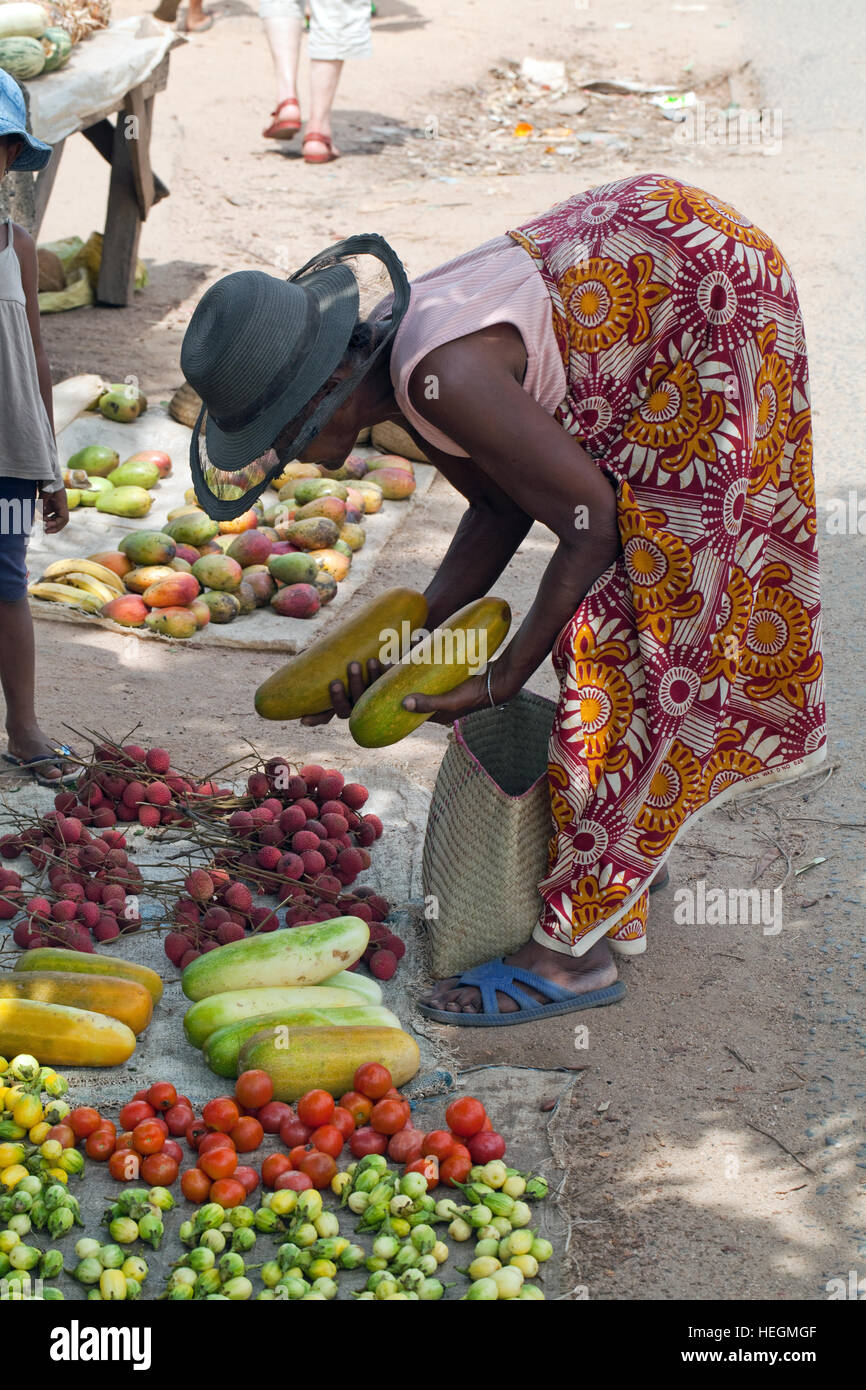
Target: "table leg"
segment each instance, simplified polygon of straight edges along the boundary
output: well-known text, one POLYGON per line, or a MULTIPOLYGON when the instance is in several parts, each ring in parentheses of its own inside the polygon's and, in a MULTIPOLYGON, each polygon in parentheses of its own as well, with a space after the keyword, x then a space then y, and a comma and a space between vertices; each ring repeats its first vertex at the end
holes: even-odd
MULTIPOLYGON (((98 152, 108 163, 112 162, 114 136, 115 128, 108 119, 104 119, 81 131, 82 135, 91 143, 98 152)), ((168 196, 170 191, 157 174, 153 173, 153 180, 154 192, 152 201, 154 205, 168 196)))
POLYGON ((34 240, 38 240, 39 232, 57 174, 65 143, 65 139, 54 143, 52 157, 47 166, 36 174, 34 186, 34 209, 33 222, 30 230, 34 240))
POLYGON ((124 122, 127 107, 125 102, 113 131, 111 173, 100 270, 97 285, 96 298, 99 303, 119 307, 126 306, 132 297, 141 226, 141 213, 132 169, 133 147, 137 142, 125 138, 124 122))

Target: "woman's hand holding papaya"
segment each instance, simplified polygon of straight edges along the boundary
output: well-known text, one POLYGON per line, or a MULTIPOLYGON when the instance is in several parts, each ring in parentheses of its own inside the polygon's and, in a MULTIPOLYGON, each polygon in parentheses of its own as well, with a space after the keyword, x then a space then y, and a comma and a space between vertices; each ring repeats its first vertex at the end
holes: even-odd
POLYGON ((303 726, 317 726, 328 722, 335 717, 346 719, 350 717, 353 707, 368 686, 373 684, 390 667, 372 657, 367 664, 367 675, 365 680, 363 665, 359 662, 350 662, 347 668, 348 682, 334 681, 329 687, 333 707, 327 711, 305 716, 300 721, 303 726))

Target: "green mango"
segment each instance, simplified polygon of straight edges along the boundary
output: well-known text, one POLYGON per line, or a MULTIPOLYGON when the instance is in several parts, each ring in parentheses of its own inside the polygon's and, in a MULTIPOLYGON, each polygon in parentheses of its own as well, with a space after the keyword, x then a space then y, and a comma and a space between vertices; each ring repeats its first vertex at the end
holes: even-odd
POLYGON ((150 494, 144 488, 133 486, 122 486, 103 493, 97 500, 97 510, 116 516, 137 518, 145 516, 150 509, 152 502, 150 494))
POLYGON ((96 507, 99 499, 104 493, 109 493, 114 491, 113 485, 105 477, 90 475, 90 487, 86 489, 81 489, 79 505, 89 507, 96 507))
POLYGON ((115 487, 132 485, 147 489, 153 487, 159 482, 160 474, 158 467, 154 463, 144 460, 128 460, 108 475, 108 479, 115 487))
POLYGON ((97 445, 91 445, 81 449, 67 460, 67 468, 71 471, 77 469, 81 469, 89 475, 95 475, 105 477, 119 466, 119 456, 116 451, 97 445))
POLYGON ((99 400, 98 407, 103 416, 108 419, 126 423, 135 421, 141 412, 141 408, 138 397, 138 393, 135 389, 121 386, 103 393, 99 400))

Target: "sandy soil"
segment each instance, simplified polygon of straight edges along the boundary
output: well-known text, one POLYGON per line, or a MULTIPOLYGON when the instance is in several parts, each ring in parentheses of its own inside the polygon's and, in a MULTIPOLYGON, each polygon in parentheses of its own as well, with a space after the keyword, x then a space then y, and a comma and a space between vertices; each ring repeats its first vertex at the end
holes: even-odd
MULTIPOLYGON (((711 105, 776 103, 779 95, 763 90, 747 3, 691 7, 640 0, 584 8, 566 0, 526 8, 485 0, 383 0, 374 32, 375 60, 345 71, 335 132, 346 158, 330 168, 305 168, 297 145, 282 153, 259 138, 270 106, 269 58, 258 20, 247 5, 230 0, 213 29, 173 54, 170 87, 157 101, 153 164, 173 191, 153 212, 141 239, 152 283, 127 311, 91 309, 45 321, 54 374, 96 370, 115 380, 134 371, 149 392, 166 393, 179 383, 178 354, 185 324, 202 289, 221 274, 247 266, 292 267, 332 240, 355 231, 380 230, 416 273, 537 213, 577 189, 652 167, 688 179, 741 206, 778 236, 797 273, 813 340, 822 489, 837 488, 847 465, 829 325, 848 292, 831 247, 846 129, 812 139, 802 123, 787 132, 781 155, 767 161, 760 148, 677 144, 673 126, 640 97, 585 93, 578 83, 609 76, 696 90, 711 105), (509 67, 526 56, 566 59, 572 112, 530 102, 509 67), (521 118, 541 137, 519 144, 509 132, 521 118), (562 126, 593 136, 587 143, 556 133, 562 126), (806 203, 813 218, 788 216, 806 203)), ((615 1008, 504 1033, 449 1031, 444 1043, 468 1064, 491 1061, 582 1067, 560 1129, 569 1164, 566 1204, 573 1223, 573 1281, 598 1299, 823 1299, 827 1279, 863 1262, 862 1129, 864 1034, 856 1013, 863 994, 861 851, 855 686, 839 674, 863 648, 846 617, 856 612, 856 561, 848 539, 824 550, 837 749, 846 749, 835 775, 711 817, 681 841, 671 861, 672 886, 654 900, 648 954, 626 966, 627 1000, 615 1008), (828 859, 785 888, 786 930, 773 939, 748 926, 718 931, 673 926, 673 892, 703 876, 712 884, 773 886, 785 875, 785 854, 798 866, 828 859)), ((357 753, 343 728, 309 731, 263 725, 252 713, 251 691, 273 666, 269 657, 140 644, 131 656, 107 633, 41 624, 39 630, 40 711, 48 728, 89 723, 120 733, 138 724, 193 765, 212 766, 257 748, 354 767, 357 753)), ((461 502, 440 478, 368 585, 424 585, 456 524, 461 502)), ((101 222, 106 174, 96 154, 81 140, 68 147, 42 234, 87 233, 101 222)), ((386 758, 421 787, 431 788, 447 734, 429 725, 386 758)), ((546 535, 534 530, 502 585, 519 618, 528 606, 550 548, 546 535)), ((561 1082, 539 1073, 523 1092, 537 1109, 561 1082)), ((545 668, 531 686, 552 695, 552 675, 545 668)))

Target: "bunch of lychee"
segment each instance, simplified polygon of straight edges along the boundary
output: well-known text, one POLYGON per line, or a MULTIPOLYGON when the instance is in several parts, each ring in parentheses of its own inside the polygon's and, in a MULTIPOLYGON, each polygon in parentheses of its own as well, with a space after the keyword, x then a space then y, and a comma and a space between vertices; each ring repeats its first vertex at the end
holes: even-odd
POLYGON ((26 852, 36 870, 46 870, 50 890, 25 900, 21 875, 4 867, 0 871, 0 918, 10 919, 24 913, 13 929, 13 941, 24 950, 52 944, 89 953, 94 949, 91 937, 102 944, 141 927, 141 920, 131 896, 140 893, 142 878, 139 868, 128 858, 125 835, 114 829, 95 836, 79 818, 56 808, 27 829, 0 841, 0 852, 9 859, 26 852))
POLYGON ((136 822, 148 828, 174 824, 187 827, 191 823, 185 803, 197 801, 205 805, 215 798, 231 796, 231 789, 221 789, 211 782, 198 782, 172 769, 169 752, 159 747, 147 749, 132 743, 120 746, 103 743, 95 747, 92 763, 83 773, 77 784, 75 793, 66 793, 75 807, 73 813, 87 824, 106 828, 120 822, 136 822))

